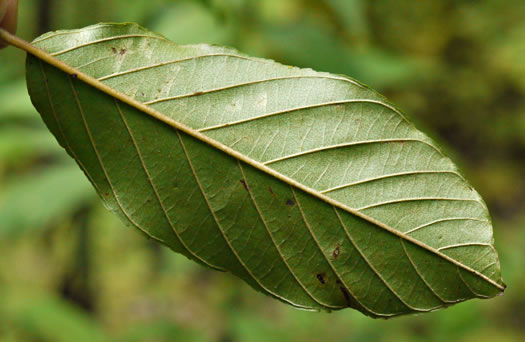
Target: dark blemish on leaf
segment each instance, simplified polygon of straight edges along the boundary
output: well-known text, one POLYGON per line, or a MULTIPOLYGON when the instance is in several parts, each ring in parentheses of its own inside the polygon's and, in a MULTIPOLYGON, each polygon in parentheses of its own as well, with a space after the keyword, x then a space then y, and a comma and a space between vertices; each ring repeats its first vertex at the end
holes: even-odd
POLYGON ((295 203, 291 199, 287 199, 286 201, 286 205, 290 206, 294 206, 295 203))
POLYGON ((106 197, 109 197, 110 194, 107 192, 105 194, 106 197))
POLYGON ((74 79, 76 79, 78 75, 77 73, 73 73, 72 75, 71 73, 71 77, 74 79))
POLYGON ((269 186, 268 185, 268 189, 270 193, 274 198, 275 196, 275 195, 271 187, 269 186))
POLYGON ((326 274, 324 273, 319 273, 317 274, 316 275, 316 276, 320 283, 324 285, 326 283, 325 278, 326 274))
POLYGON ((353 305, 350 304, 352 304, 350 296, 347 289, 341 286, 340 289, 343 294, 344 297, 346 302, 349 307, 353 305))
POLYGON ((127 49, 123 48, 122 48, 119 53, 120 55, 124 55, 127 51, 127 49))
POLYGON ((117 52, 117 49, 114 47, 111 48, 111 49, 114 54, 118 53, 117 52))
POLYGON ((191 95, 193 96, 197 96, 203 94, 203 91, 198 91, 196 92, 195 92, 191 95))
POLYGON ((348 291, 342 284, 340 280, 336 280, 336 282, 339 286, 340 284, 339 288, 343 295, 348 306, 350 307, 352 306, 352 302, 351 297, 348 291))
POLYGON ((241 185, 242 184, 246 191, 249 191, 249 189, 246 183, 242 178, 240 181, 241 185))
POLYGON ((340 247, 338 246, 337 245, 332 254, 332 255, 335 260, 340 254, 340 247))

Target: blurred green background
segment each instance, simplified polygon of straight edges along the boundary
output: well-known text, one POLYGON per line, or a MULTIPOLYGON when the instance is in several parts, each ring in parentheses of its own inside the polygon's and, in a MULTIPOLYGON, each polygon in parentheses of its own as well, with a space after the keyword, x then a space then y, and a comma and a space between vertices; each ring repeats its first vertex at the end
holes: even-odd
POLYGON ((434 313, 388 320, 373 320, 349 309, 331 314, 300 312, 254 291, 230 275, 210 271, 150 241, 125 226, 103 208, 93 189, 71 159, 60 149, 29 101, 24 82, 24 54, 11 47, 0 52, 0 341, 408 341, 525 341, 525 194, 525 2, 521 0, 494 1, 304 0, 217 0, 185 1, 153 0, 143 1, 109 0, 78 1, 62 0, 25 0, 20 3, 19 35, 28 41, 49 30, 77 28, 103 21, 135 21, 181 44, 203 42, 228 45, 252 55, 275 59, 279 62, 352 76, 382 93, 401 108, 422 129, 440 142, 488 203, 491 210, 504 279, 508 286, 505 296, 487 300, 474 300, 434 313))

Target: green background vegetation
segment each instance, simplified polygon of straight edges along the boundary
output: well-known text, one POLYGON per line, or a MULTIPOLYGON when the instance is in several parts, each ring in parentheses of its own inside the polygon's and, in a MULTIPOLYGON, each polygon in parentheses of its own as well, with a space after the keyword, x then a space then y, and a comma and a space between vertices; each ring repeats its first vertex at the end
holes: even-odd
POLYGON ((248 54, 275 59, 279 62, 352 76, 379 91, 405 111, 411 120, 441 143, 485 199, 491 210, 504 279, 509 287, 504 296, 485 301, 474 300, 434 313, 391 320, 372 320, 355 311, 346 310, 329 314, 301 312, 258 293, 230 275, 211 271, 173 253, 124 226, 102 206, 86 178, 54 140, 31 105, 24 83, 24 54, 12 48, 0 51, 0 341, 419 341, 519 341, 525 339, 525 201, 525 81, 525 3, 521 0, 494 1, 304 0, 215 0, 187 1, 149 0, 44 1, 26 0, 20 3, 19 35, 28 41, 49 30, 77 28, 103 21, 134 21, 181 44, 204 42, 233 46, 248 54))

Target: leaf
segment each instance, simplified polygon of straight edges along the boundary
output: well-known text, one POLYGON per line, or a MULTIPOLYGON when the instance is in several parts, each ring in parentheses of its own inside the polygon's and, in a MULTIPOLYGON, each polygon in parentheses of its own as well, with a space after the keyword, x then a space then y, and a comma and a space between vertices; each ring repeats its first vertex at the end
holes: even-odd
POLYGON ((351 307, 375 318, 435 310, 467 299, 492 297, 503 292, 498 257, 493 245, 492 229, 486 205, 448 158, 444 156, 435 143, 419 131, 377 93, 347 77, 281 65, 269 60, 249 57, 229 48, 205 45, 180 46, 135 24, 100 24, 79 30, 50 32, 35 40, 34 44, 66 64, 58 63, 45 54, 34 52, 57 67, 29 55, 27 63, 27 82, 32 101, 57 139, 82 168, 107 206, 127 223, 174 250, 212 268, 232 272, 258 290, 299 308, 318 310, 351 307))

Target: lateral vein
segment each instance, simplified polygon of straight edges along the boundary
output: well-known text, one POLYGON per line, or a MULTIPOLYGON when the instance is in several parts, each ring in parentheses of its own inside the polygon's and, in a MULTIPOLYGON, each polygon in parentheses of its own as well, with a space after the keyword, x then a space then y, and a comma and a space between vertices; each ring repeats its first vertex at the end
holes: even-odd
POLYGON ((94 181, 89 173, 88 173, 86 168, 82 162, 77 156, 73 149, 72 149, 68 139, 65 134, 62 126, 57 116, 54 103, 52 99, 48 84, 47 77, 42 61, 38 60, 39 61, 40 69, 44 78, 44 82, 46 90, 48 101, 49 102, 53 118, 55 121, 59 130, 59 132, 66 145, 65 148, 70 153, 93 185, 99 194, 100 192, 98 185, 94 181))
POLYGON ((415 271, 419 277, 424 283, 426 286, 436 298, 438 298, 441 302, 445 304, 450 303, 454 303, 458 301, 449 301, 442 298, 430 285, 420 272, 420 271, 410 256, 408 252, 404 243, 403 239, 399 238, 401 244, 403 248, 405 254, 410 263, 415 271))
POLYGON ((227 237, 215 213, 212 208, 208 198, 197 175, 194 167, 184 143, 180 134, 176 129, 176 133, 178 137, 185 154, 187 160, 190 166, 193 175, 200 191, 215 222, 217 227, 223 238, 236 258, 246 271, 259 286, 270 294, 294 306, 308 309, 309 307, 295 303, 290 300, 283 297, 275 293, 262 284, 260 280, 256 277, 244 262, 237 252, 233 247, 230 241, 227 237))
POLYGON ((243 168, 241 162, 237 159, 238 166, 241 172, 241 174, 245 183, 246 189, 255 208, 271 240, 274 247, 277 251, 281 259, 286 266, 289 272, 293 277, 297 283, 312 300, 323 306, 330 308, 339 309, 345 306, 335 306, 330 304, 324 303, 317 299, 306 287, 299 279, 289 264, 286 260, 281 250, 278 246, 272 233, 269 228, 255 199, 249 184, 243 168))
POLYGON ((93 41, 86 43, 77 45, 73 47, 49 54, 50 56, 54 56, 55 57, 72 51, 80 48, 88 46, 97 44, 98 43, 122 39, 131 38, 145 37, 150 38, 162 40, 166 40, 167 39, 163 38, 157 36, 141 34, 128 34, 130 35, 125 35, 110 37, 93 41))
POLYGON ((457 172, 448 170, 417 170, 415 171, 411 171, 395 173, 378 176, 360 180, 340 185, 320 191, 320 193, 325 194, 334 191, 358 185, 385 179, 404 176, 409 175, 437 174, 452 174, 461 177, 457 172))
POLYGON ((318 152, 346 147, 363 145, 380 143, 411 142, 421 143, 433 147, 428 143, 420 139, 406 138, 395 138, 391 139, 382 139, 368 140, 348 142, 344 143, 325 146, 304 151, 284 156, 263 162, 264 165, 267 165, 286 160, 318 152))
POLYGON ((346 227, 336 208, 333 207, 334 211, 348 239, 357 251, 361 257, 366 263, 369 267, 385 286, 394 296, 400 300, 402 304, 406 306, 410 310, 423 312, 430 311, 430 309, 423 309, 414 307, 407 303, 390 285, 382 276, 381 274, 372 264, 357 245, 354 240, 351 236, 346 227))
POLYGON ((137 228, 148 236, 155 240, 162 242, 164 245, 166 242, 157 237, 153 236, 146 230, 133 220, 124 208, 120 201, 115 189, 105 168, 95 143, 88 125, 81 105, 75 88, 70 78, 69 80, 72 91, 82 119, 83 124, 90 141, 90 143, 97 157, 97 159, 102 170, 113 194, 114 198, 120 209, 129 221, 131 223, 137 228))
MULTIPOLYGON (((370 99, 347 99, 345 100, 340 100, 314 104, 303 106, 291 108, 261 115, 249 118, 231 122, 207 127, 197 129, 198 132, 202 132, 240 124, 265 118, 269 117, 293 112, 327 106, 346 104, 353 103, 370 103, 375 104, 386 107, 392 110, 395 110, 395 108, 381 101, 370 99)), ((435 148, 432 144, 431 147, 435 148)), ((403 116, 402 118, 406 120, 403 116)), ((443 153, 439 151, 441 154, 443 153)))
POLYGON ((132 141, 140 161, 142 167, 145 173, 149 183, 153 190, 156 198, 168 223, 172 229, 175 235, 183 247, 194 257, 210 267, 218 270, 225 271, 225 269, 221 267, 212 264, 205 260, 190 249, 186 244, 176 229, 167 212, 167 211, 155 185, 154 186, 153 180, 145 164, 142 154, 135 138, 131 130, 127 121, 124 116, 120 107, 116 99, 114 99, 115 104, 120 117, 124 124, 132 141))
POLYGON ((386 205, 406 202, 429 201, 455 201, 474 202, 479 204, 479 201, 475 199, 461 198, 436 197, 416 197, 414 198, 406 198, 387 201, 376 203, 358 208, 356 210, 360 211, 372 208, 374 208, 386 205))
POLYGON ((311 235, 321 253, 330 266, 332 270, 338 279, 344 287, 356 302, 363 308, 370 313, 376 315, 385 317, 392 316, 396 314, 382 314, 375 312, 369 308, 360 300, 357 297, 352 290, 346 283, 342 277, 337 271, 335 267, 330 260, 330 259, 325 253, 321 246, 308 221, 307 220, 301 205, 295 193, 295 190, 290 185, 290 188, 294 197, 294 200, 299 210, 304 223, 308 230, 310 235, 311 235))
POLYGON ((421 225, 404 232, 404 234, 410 234, 421 229, 438 223, 450 221, 455 221, 466 220, 473 221, 484 222, 488 223, 490 221, 481 219, 469 217, 452 217, 448 218, 444 218, 435 220, 421 225))

